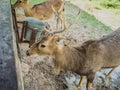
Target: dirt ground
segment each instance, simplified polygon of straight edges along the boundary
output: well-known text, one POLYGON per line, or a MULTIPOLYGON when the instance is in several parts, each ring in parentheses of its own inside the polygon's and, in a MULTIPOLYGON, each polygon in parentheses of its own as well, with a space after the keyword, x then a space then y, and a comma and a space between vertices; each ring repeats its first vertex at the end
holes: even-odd
MULTIPOLYGON (((36 56, 32 57, 26 56, 26 52, 29 48, 27 43, 21 43, 20 45, 19 43, 21 53, 22 63, 22 68, 24 80, 25 90, 69 90, 67 89, 69 85, 68 84, 66 81, 65 77, 69 77, 69 73, 62 73, 61 75, 57 76, 56 76, 52 73, 53 63, 50 57, 46 56, 36 56)), ((85 28, 81 22, 80 23, 76 23, 68 30, 67 30, 61 34, 65 35, 64 36, 72 38, 70 42, 67 43, 70 45, 79 45, 83 42, 89 39, 95 39, 101 37, 107 33, 100 31, 102 30, 98 28, 94 30, 94 36, 92 32, 92 35, 90 30, 94 28, 90 25, 89 25, 86 27, 85 28)), ((79 9, 79 8, 70 4, 66 4, 65 10, 65 14, 72 14, 76 15, 79 9)), ((17 19, 19 20, 23 20, 24 16, 20 15, 18 15, 22 13, 19 12, 17 15, 17 19)), ((78 78, 78 80, 75 84, 77 84, 79 80, 78 78)), ((81 19, 80 17, 79 20, 81 19)), ((69 21, 68 24, 70 23, 69 21)), ((79 79, 79 76, 77 76, 78 77, 79 79)), ((74 88, 73 90, 75 90, 74 88)))

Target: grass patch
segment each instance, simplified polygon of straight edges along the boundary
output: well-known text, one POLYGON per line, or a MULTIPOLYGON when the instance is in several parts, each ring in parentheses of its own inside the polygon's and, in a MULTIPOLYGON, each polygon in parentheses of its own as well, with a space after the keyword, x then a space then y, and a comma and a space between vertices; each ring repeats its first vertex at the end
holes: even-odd
POLYGON ((83 25, 88 25, 89 26, 90 25, 96 28, 100 28, 106 30, 104 31, 108 31, 112 29, 111 28, 107 26, 106 26, 95 18, 95 17, 91 15, 84 11, 83 10, 80 16, 81 20, 80 18, 81 21, 79 21, 83 23, 83 25))
MULTIPOLYGON (((48 0, 28 0, 30 1, 30 5, 32 5, 40 3, 47 1, 48 0)), ((12 3, 14 3, 18 0, 11 0, 12 3)))
POLYGON ((113 12, 114 14, 118 13, 116 14, 120 14, 120 0, 75 0, 75 1, 83 3, 88 3, 90 6, 88 7, 92 7, 91 6, 94 7, 94 9, 98 10, 102 9, 103 10, 107 10, 109 12, 113 12))
MULTIPOLYGON (((96 37, 102 37, 102 36, 111 32, 112 32, 112 29, 108 26, 104 25, 103 23, 99 21, 93 16, 84 11, 81 10, 81 12, 79 16, 79 18, 76 23, 76 25, 81 27, 82 28, 89 30, 89 37, 90 39, 94 39, 96 37)), ((66 5, 66 9, 65 7, 66 13, 64 15, 66 19, 67 23, 71 23, 75 19, 78 12, 78 7, 77 7, 73 5, 70 4, 72 3, 67 2, 66 5)))
POLYGON ((11 0, 11 3, 14 3, 18 0, 11 0))
MULTIPOLYGON (((102 6, 104 8, 109 8, 120 9, 120 0, 87 0, 85 1, 89 1, 93 3, 95 2, 96 4, 102 6)), ((83 0, 81 0, 81 1, 82 1, 83 0)))
POLYGON ((101 6, 107 8, 111 8, 120 9, 120 1, 116 0, 102 0, 100 4, 101 6))
POLYGON ((118 0, 92 0, 91 3, 95 3, 97 7, 98 6, 102 8, 109 9, 120 9, 120 1, 118 0))
MULTIPOLYGON (((112 30, 111 28, 105 25, 101 22, 99 21, 93 16, 84 11, 81 10, 79 17, 78 21, 77 19, 77 24, 81 23, 85 26, 83 27, 89 27, 90 26, 94 28, 98 28, 106 32, 108 32, 112 30)), ((72 21, 76 18, 76 15, 78 11, 79 10, 76 10, 75 14, 73 12, 76 7, 76 9, 79 8, 70 4, 72 3, 66 2, 68 3, 66 3, 68 7, 67 6, 65 10, 66 10, 65 18, 66 16, 67 22, 71 22, 72 21), (73 10, 71 9, 74 8, 73 10)))
POLYGON ((99 21, 93 16, 84 11, 82 11, 80 17, 79 21, 78 22, 78 23, 82 23, 83 27, 85 28, 89 28, 90 32, 89 30, 90 36, 89 38, 94 38, 99 36, 100 37, 103 35, 107 34, 113 31, 112 30, 109 26, 104 25, 103 23, 99 21))
POLYGON ((30 0, 30 4, 32 5, 40 3, 47 1, 48 0, 30 0))

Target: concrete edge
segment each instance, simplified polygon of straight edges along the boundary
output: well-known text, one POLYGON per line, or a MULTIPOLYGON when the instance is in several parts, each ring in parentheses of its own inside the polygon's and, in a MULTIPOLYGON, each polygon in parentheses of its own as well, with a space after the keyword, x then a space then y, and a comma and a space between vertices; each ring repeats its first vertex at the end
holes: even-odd
POLYGON ((10 13, 11 17, 10 22, 11 20, 11 27, 13 39, 13 48, 14 54, 15 64, 16 70, 17 80, 18 90, 24 90, 23 76, 22 73, 21 65, 20 58, 18 56, 18 52, 17 48, 16 39, 15 33, 13 27, 12 17, 12 13, 10 13))

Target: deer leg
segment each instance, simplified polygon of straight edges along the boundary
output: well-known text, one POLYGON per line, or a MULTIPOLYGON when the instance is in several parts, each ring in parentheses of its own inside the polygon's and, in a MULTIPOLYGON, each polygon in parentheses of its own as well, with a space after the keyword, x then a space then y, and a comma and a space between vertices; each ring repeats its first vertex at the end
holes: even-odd
POLYGON ((63 28, 65 31, 67 29, 66 24, 65 17, 64 19, 62 15, 60 15, 61 23, 61 30, 63 28), (62 26, 63 26, 63 27, 62 28, 62 26))
POLYGON ((92 88, 92 82, 88 81, 87 82, 87 89, 85 90, 91 90, 92 88))
POLYGON ((63 18, 64 26, 64 30, 68 29, 67 28, 66 24, 66 20, 64 19, 63 18))
POLYGON ((55 75, 59 75, 60 73, 60 68, 56 68, 56 66, 53 70, 53 72, 55 75))
POLYGON ((58 18, 58 26, 60 26, 59 29, 62 29, 62 23, 63 19, 61 13, 59 13, 58 18))
POLYGON ((53 74, 58 75, 59 75, 61 70, 60 67, 60 66, 55 65, 55 67, 53 69, 53 74))
POLYGON ((58 25, 60 25, 60 29, 64 29, 65 31, 66 27, 65 21, 63 17, 62 12, 58 12, 58 18, 59 20, 58 25), (64 24, 64 28, 63 26, 64 24))
POLYGON ((106 76, 106 78, 109 78, 112 73, 117 67, 116 67, 112 68, 112 69, 106 76))
POLYGON ((84 80, 86 77, 87 76, 81 76, 81 78, 78 85, 77 86, 78 89, 81 88, 82 85, 84 80))
POLYGON ((91 73, 87 75, 87 83, 86 87, 87 89, 85 90, 91 90, 93 85, 92 83, 94 79, 95 73, 91 73))
POLYGON ((54 65, 53 72, 55 75, 59 75, 61 70, 60 66, 56 61, 55 59, 54 61, 54 65))
POLYGON ((62 16, 63 25, 64 25, 63 29, 66 30, 67 28, 65 17, 63 18, 62 16))
POLYGON ((61 25, 61 29, 66 29, 65 26, 64 19, 62 15, 62 11, 60 15, 61 25), (64 28, 63 26, 64 24, 64 28))

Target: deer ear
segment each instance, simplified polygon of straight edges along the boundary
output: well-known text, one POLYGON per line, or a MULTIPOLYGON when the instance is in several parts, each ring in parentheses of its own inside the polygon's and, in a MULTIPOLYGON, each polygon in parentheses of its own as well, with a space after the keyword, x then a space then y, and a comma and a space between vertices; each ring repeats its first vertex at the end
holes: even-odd
POLYGON ((53 42, 55 42, 55 43, 59 41, 60 39, 58 35, 54 35, 56 36, 53 36, 53 42))
POLYGON ((29 0, 23 0, 28 4, 29 4, 29 0))
POLYGON ((58 47, 60 44, 60 46, 64 46, 65 45, 65 41, 62 39, 57 42, 58 47))
POLYGON ((56 35, 53 37, 53 41, 56 43, 62 40, 63 39, 64 39, 66 38, 60 35, 56 35))

